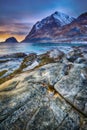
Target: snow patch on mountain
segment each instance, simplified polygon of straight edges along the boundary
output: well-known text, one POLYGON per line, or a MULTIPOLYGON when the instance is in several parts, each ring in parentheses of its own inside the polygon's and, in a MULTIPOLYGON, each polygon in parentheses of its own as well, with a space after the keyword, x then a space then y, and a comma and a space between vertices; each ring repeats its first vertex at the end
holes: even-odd
POLYGON ((53 15, 53 17, 57 20, 58 20, 59 23, 60 21, 61 26, 71 23, 73 20, 74 22, 74 18, 67 15, 63 13, 59 12, 55 12, 53 15))
POLYGON ((46 24, 49 24, 50 22, 50 16, 46 18, 41 20, 42 21, 37 22, 35 26, 36 30, 40 29, 41 28, 46 24))
POLYGON ((41 25, 39 21, 38 24, 37 22, 35 26, 36 30, 37 30, 41 28, 42 27, 42 23, 41 25))
POLYGON ((59 25, 62 26, 67 25, 68 24, 75 20, 74 18, 67 15, 63 13, 59 12, 56 12, 51 15, 47 17, 46 18, 41 20, 42 21, 37 22, 35 26, 36 30, 38 30, 42 28, 45 24, 48 24, 54 21, 56 24, 57 22, 58 27, 59 25), (53 21, 52 21, 49 19, 53 19, 53 21))

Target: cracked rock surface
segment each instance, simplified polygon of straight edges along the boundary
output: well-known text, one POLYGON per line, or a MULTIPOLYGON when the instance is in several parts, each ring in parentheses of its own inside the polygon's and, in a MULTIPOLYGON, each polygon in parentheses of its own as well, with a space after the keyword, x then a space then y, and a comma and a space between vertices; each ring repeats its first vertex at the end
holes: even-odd
MULTIPOLYGON (((63 55, 62 60, 59 60, 57 56, 56 57, 56 62, 52 61, 44 65, 38 67, 31 71, 27 71, 17 75, 13 78, 7 81, 0 85, 0 130, 87 130, 87 77, 87 72, 86 63, 82 62, 81 63, 73 62, 67 59, 66 55, 63 55)), ((76 54, 75 52, 76 58, 81 58, 79 53, 78 57, 77 57, 78 51, 76 54)), ((53 52, 52 50, 51 58, 52 58, 53 52)), ((69 55, 70 57, 70 52, 69 55)), ((74 54, 73 52, 72 55, 74 54)), ((79 52, 80 53, 80 49, 79 52)))

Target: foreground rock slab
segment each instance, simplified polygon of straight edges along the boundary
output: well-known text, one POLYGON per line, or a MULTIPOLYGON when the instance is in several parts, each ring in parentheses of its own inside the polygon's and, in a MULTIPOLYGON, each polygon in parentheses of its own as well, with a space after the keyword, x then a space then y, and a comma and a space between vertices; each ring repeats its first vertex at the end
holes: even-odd
POLYGON ((69 129, 73 130, 77 130, 81 129, 82 130, 86 130, 87 126, 87 121, 86 123, 87 118, 86 111, 86 96, 84 93, 83 98, 83 104, 78 97, 83 93, 87 92, 86 91, 86 85, 82 86, 82 80, 78 80, 80 75, 80 71, 78 71, 82 69, 82 66, 77 64, 71 69, 69 73, 69 77, 63 74, 62 71, 64 64, 62 63, 50 63, 39 68, 34 71, 30 72, 25 72, 6 82, 0 86, 0 123, 0 130, 52 130, 69 130, 69 129), (73 76, 73 81, 72 79, 73 76), (78 104, 81 103, 80 105, 78 104), (85 92, 84 91, 85 88, 85 92))

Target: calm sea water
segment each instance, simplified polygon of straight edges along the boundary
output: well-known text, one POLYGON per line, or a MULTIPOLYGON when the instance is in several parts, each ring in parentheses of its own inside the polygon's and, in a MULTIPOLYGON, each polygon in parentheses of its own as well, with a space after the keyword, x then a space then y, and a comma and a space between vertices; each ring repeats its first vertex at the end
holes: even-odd
POLYGON ((10 44, 3 43, 5 44, 0 44, 0 55, 8 54, 20 52, 29 53, 36 52, 34 53, 40 54, 46 52, 47 50, 51 50, 52 49, 57 48, 61 50, 66 52, 69 51, 72 46, 80 46, 80 44, 65 44, 65 43, 61 45, 61 42, 60 44, 56 43, 57 44, 53 43, 16 43, 18 44, 14 43, 8 43, 10 44))

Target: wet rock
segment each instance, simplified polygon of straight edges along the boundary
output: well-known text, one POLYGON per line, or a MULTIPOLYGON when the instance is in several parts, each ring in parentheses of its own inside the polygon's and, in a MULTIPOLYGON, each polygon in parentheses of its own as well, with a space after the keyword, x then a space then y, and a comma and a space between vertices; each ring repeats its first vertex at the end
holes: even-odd
POLYGON ((13 58, 25 58, 23 57, 28 56, 24 53, 20 52, 21 53, 15 53, 7 55, 0 56, 0 59, 8 58, 6 59, 13 58))
POLYGON ((8 70, 2 70, 4 71, 0 71, 0 77, 4 75, 7 71, 8 70))
POLYGON ((83 58, 83 53, 82 55, 81 49, 77 48, 75 48, 67 54, 66 57, 68 61, 73 62, 80 57, 81 58, 83 58))
POLYGON ((57 49, 54 49, 48 52, 49 57, 54 59, 55 61, 59 61, 63 58, 64 54, 63 52, 57 49))
POLYGON ((21 64, 20 69, 22 70, 27 67, 31 65, 32 65, 32 63, 36 60, 37 56, 35 53, 32 53, 30 54, 24 58, 23 62, 21 64))
POLYGON ((0 63, 5 63, 9 61, 9 59, 0 59, 0 63))
POLYGON ((84 58, 78 57, 80 58, 77 58, 75 62, 78 63, 82 63, 86 64, 87 62, 87 60, 83 57, 84 58))
POLYGON ((52 49, 54 50, 49 51, 46 53, 38 56, 38 60, 40 65, 44 65, 50 63, 59 62, 57 61, 61 62, 63 57, 64 57, 64 53, 61 51, 57 49, 52 49))
POLYGON ((65 56, 61 57, 60 59, 58 58, 59 54, 57 55, 52 53, 51 51, 51 55, 47 55, 50 53, 43 54, 38 56, 37 55, 32 53, 32 54, 25 57, 22 63, 22 70, 25 68, 30 66, 36 60, 39 64, 37 68, 33 69, 33 71, 27 71, 15 76, 15 77, 7 81, 0 85, 0 130, 86 130, 87 128, 87 89, 86 76, 87 72, 86 69, 86 65, 84 65, 84 63, 77 64, 76 62, 72 63, 66 60, 66 63, 65 61, 61 62, 61 60, 64 60, 65 56))

